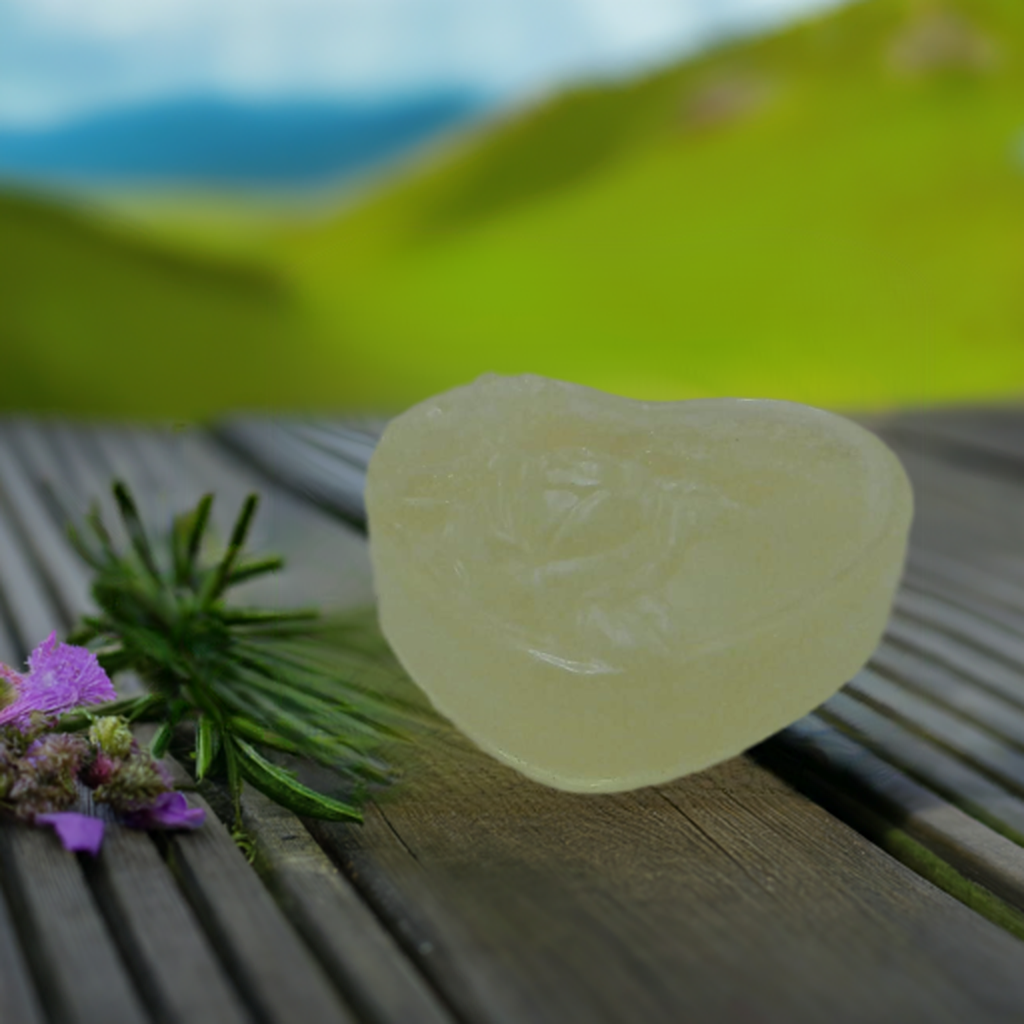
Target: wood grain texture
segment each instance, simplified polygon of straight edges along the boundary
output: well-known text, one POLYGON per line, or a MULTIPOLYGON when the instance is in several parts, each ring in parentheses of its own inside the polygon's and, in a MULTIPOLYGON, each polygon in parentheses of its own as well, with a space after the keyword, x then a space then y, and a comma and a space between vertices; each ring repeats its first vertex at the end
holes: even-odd
POLYGON ((362 1016, 380 1024, 451 1024, 453 1017, 398 946, 396 942, 356 892, 351 883, 328 858, 297 817, 248 786, 242 801, 246 828, 258 844, 258 867, 284 910, 362 1016))
POLYGON ((1024 584, 1008 575, 1001 577, 994 572, 928 552, 923 552, 911 562, 906 573, 905 587, 916 592, 940 598, 948 604, 980 614, 989 621, 1003 626, 1019 636, 1024 625, 1024 584))
POLYGON ((899 770, 814 714, 789 727, 765 746, 781 748, 807 766, 808 762, 839 788, 882 812, 889 820, 966 876, 1020 909, 1024 909, 1024 856, 1019 845, 943 799, 935 792, 899 770))
POLYGON ((5 501, 11 513, 23 527, 32 527, 25 534, 36 563, 42 567, 65 606, 60 609, 67 615, 72 614, 72 609, 82 609, 91 605, 88 576, 82 564, 76 559, 67 559, 66 554, 68 544, 64 532, 57 523, 39 491, 32 486, 28 470, 15 454, 15 448, 9 431, 0 432, 0 483, 5 501))
POLYGON ((9 516, 0 507, 0 583, 16 649, 9 652, 12 667, 22 667, 29 652, 52 632, 62 629, 65 621, 64 616, 44 586, 37 568, 33 563, 22 538, 9 516))
POLYGON ((167 835, 167 859, 220 954, 221 960, 261 1024, 350 1024, 354 1019, 318 962, 297 935, 213 811, 201 798, 193 796, 190 801, 208 811, 205 825, 195 832, 167 835))
MULTIPOLYGON (((943 596, 917 589, 904 587, 896 600, 896 610, 904 618, 933 627, 973 648, 996 656, 1014 666, 1024 665, 1024 637, 1007 625, 994 622, 982 611, 945 600, 943 596)), ((1024 680, 1020 687, 1021 697, 1024 701, 1024 680)))
POLYGON ((53 833, 5 821, 0 824, 0 864, 4 889, 18 921, 22 941, 40 983, 39 993, 52 1019, 70 1024, 142 1024, 150 1019, 97 908, 76 856, 64 850, 53 833))
POLYGON ((847 690, 881 711, 950 750, 962 759, 995 779, 1008 789, 1024 793, 1024 754, 1005 741, 907 688, 899 686, 869 670, 864 670, 848 685, 847 690))
MULTIPOLYGON (((215 954, 148 835, 125 830, 110 820, 102 854, 87 872, 91 887, 83 883, 76 858, 63 852, 49 859, 45 874, 25 852, 42 841, 55 845, 52 836, 22 836, 26 826, 12 826, 9 856, 13 871, 27 873, 40 900, 53 888, 76 892, 80 939, 87 934, 86 946, 100 950, 117 948, 131 968, 131 974, 150 1009, 160 1021, 204 1021, 229 1024, 248 1019, 237 997, 225 983, 215 954), (95 895, 106 914, 99 914, 91 896, 95 895)), ((26 646, 55 628, 62 632, 66 622, 42 583, 40 568, 30 564, 25 546, 5 547, 14 529, 0 518, 0 584, 17 597, 10 607, 26 646)), ((47 986, 59 1001, 65 988, 73 992, 77 982, 67 974, 76 964, 64 962, 53 950, 51 931, 61 930, 60 916, 44 902, 39 905, 36 929, 47 961, 47 986)), ((56 566, 55 579, 58 587, 74 577, 61 566, 73 556, 63 540, 61 549, 49 552, 48 569, 56 566)), ((42 545, 48 542, 47 532, 35 518, 19 525, 22 533, 42 545)), ((121 998, 128 988, 123 981, 109 983, 112 1001, 121 998)), ((70 609, 82 597, 74 589, 62 593, 70 609)), ((109 967, 118 958, 111 955, 102 960, 109 967)), ((116 1006, 103 1004, 104 1012, 114 1013, 116 1006)), ((94 1003, 88 1012, 99 1014, 100 1006, 94 1003)))
POLYGON ((43 1024, 43 1008, 35 990, 21 942, 0 887, 0 1021, 16 1024, 43 1024))
POLYGON ((913 652, 958 674, 970 682, 1014 704, 1024 704, 1020 671, 986 651, 964 644, 941 630, 922 623, 912 623, 895 616, 890 622, 885 637, 898 646, 913 652))
POLYGON ((300 497, 331 511, 343 520, 360 524, 366 518, 362 496, 363 468, 350 459, 338 457, 296 436, 278 424, 243 420, 224 424, 217 428, 215 437, 237 459, 258 471, 264 478, 300 497))
POLYGON ((158 1021, 176 1024, 241 1024, 252 1019, 224 972, 217 953, 200 926, 150 837, 145 833, 109 826, 101 856, 94 865, 86 864, 92 886, 120 942, 125 958, 130 961, 149 1010, 158 1021))
POLYGON ((440 753, 418 768, 406 791, 376 810, 363 829, 319 823, 312 830, 341 860, 414 956, 467 1019, 483 1021, 689 1021, 751 1019, 767 1021, 1013 1019, 1017 968, 1024 948, 927 884, 745 757, 662 788, 615 796, 581 797, 545 790, 475 755, 440 753), (968 967, 960 957, 977 939, 987 950, 968 967), (976 979, 997 965, 1002 980, 985 986, 976 979), (965 927, 975 936, 960 946, 949 941, 965 927))
POLYGON ((1024 805, 1019 796, 946 749, 875 707, 857 700, 847 691, 837 695, 818 710, 820 714, 891 764, 943 795, 954 804, 1012 838, 1024 842, 1024 805))
POLYGON ((1019 407, 979 408, 908 414, 890 419, 884 427, 886 434, 904 446, 914 446, 940 455, 950 461, 971 463, 983 466, 990 472, 1024 478, 1024 426, 1019 407))
POLYGON ((960 716, 979 725, 1018 746, 1024 745, 1024 710, 1020 705, 975 684, 968 678, 939 664, 922 657, 913 651, 884 642, 872 657, 871 666, 883 677, 895 680, 960 716))

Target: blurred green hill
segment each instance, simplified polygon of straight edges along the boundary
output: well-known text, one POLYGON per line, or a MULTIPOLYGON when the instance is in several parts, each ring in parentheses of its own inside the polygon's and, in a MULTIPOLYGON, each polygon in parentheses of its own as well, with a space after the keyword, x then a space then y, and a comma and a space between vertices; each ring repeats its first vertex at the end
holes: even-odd
POLYGON ((857 409, 1021 394, 1024 386, 1024 5, 1018 0, 866 0, 773 35, 724 47, 638 82, 576 91, 537 105, 439 152, 354 205, 314 217, 254 212, 251 217, 217 216, 207 205, 132 203, 108 222, 20 198, 0 202, 0 358, 5 404, 183 417, 234 407, 330 408, 353 404, 396 407, 489 370, 542 372, 641 397, 675 398, 709 394, 763 395, 857 409))
POLYGON ((335 394, 330 382, 343 363, 341 354, 319 345, 289 286, 269 268, 176 249, 102 223, 93 216, 27 196, 0 195, 0 408, 171 419, 204 416, 226 407, 271 408, 329 404, 335 394))

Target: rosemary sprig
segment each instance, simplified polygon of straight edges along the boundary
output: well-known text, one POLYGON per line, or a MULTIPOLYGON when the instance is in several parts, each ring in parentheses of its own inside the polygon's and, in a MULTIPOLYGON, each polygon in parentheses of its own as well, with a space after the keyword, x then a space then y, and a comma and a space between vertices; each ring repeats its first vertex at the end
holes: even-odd
MULTIPOLYGON (((92 592, 100 613, 84 617, 68 642, 92 646, 109 674, 131 669, 148 687, 147 695, 120 700, 102 711, 160 723, 151 745, 155 757, 163 754, 181 722, 194 723, 196 777, 219 776, 227 781, 240 824, 239 799, 243 780, 297 813, 311 817, 360 820, 358 802, 367 784, 388 781, 391 771, 381 755, 382 743, 400 736, 398 709, 351 670, 363 657, 355 650, 343 661, 330 657, 317 635, 319 612, 230 607, 225 599, 231 588, 282 568, 280 557, 244 558, 244 548, 259 502, 255 493, 245 500, 223 553, 210 565, 200 561, 214 497, 207 494, 194 508, 175 519, 163 552, 150 539, 127 485, 115 481, 113 494, 130 546, 119 552, 96 507, 86 517, 84 529, 72 526, 68 533, 77 551, 95 572, 92 592), (343 801, 312 789, 265 755, 260 748, 309 757, 346 777, 357 793, 353 801, 343 801)), ((62 729, 84 728, 89 718, 81 714, 62 721, 62 729)))

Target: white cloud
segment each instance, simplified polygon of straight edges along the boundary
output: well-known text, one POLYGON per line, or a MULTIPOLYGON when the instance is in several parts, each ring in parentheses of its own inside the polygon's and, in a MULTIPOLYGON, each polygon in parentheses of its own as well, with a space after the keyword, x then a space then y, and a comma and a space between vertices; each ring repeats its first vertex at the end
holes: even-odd
POLYGON ((720 31, 814 7, 825 6, 838 0, 0 0, 0 120, 61 118, 80 111, 182 93, 361 95, 459 85, 513 95, 578 77, 627 70, 670 55, 720 31))

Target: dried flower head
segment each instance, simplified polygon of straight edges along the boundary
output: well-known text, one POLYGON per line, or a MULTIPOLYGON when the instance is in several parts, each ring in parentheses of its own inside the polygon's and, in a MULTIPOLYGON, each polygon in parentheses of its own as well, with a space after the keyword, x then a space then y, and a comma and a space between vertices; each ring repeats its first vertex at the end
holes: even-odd
POLYGON ((90 727, 89 734, 90 741, 101 748, 101 750, 112 757, 122 759, 128 756, 131 751, 133 743, 133 737, 128 723, 122 716, 103 716, 95 720, 90 727))
POLYGON ((92 796, 99 803, 106 803, 119 812, 135 811, 152 804, 158 797, 172 789, 167 777, 149 753, 136 747, 127 758, 114 765, 106 781, 96 787, 92 796))
POLYGON ((76 779, 80 767, 89 755, 89 747, 85 740, 78 736, 56 733, 43 736, 33 741, 15 764, 15 779, 6 796, 14 805, 14 813, 26 820, 33 820, 37 815, 66 809, 76 801, 78 794, 76 779))

